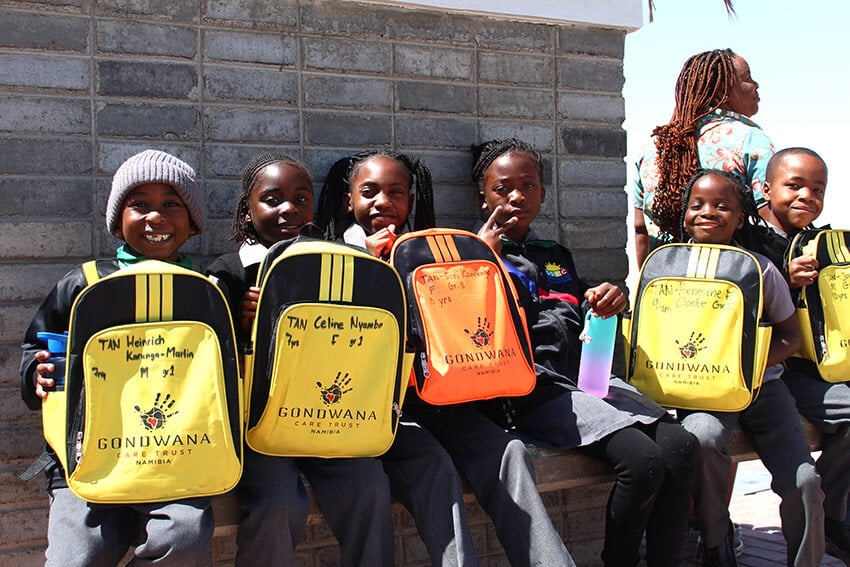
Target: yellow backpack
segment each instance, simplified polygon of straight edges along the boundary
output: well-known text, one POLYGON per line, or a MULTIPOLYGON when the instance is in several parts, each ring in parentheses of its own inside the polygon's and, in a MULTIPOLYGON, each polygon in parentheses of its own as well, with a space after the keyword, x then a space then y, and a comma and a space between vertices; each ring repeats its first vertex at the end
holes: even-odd
POLYGON ((389 264, 351 246, 299 237, 296 242, 282 241, 270 248, 257 276, 261 291, 252 333, 253 353, 246 357, 248 396, 246 442, 256 452, 276 456, 348 457, 378 456, 386 452, 394 441, 413 355, 405 351, 406 310, 404 292, 398 274, 389 264))
POLYGON ((524 310, 519 303, 513 283, 498 255, 482 240, 470 232, 454 229, 428 229, 401 235, 393 245, 391 261, 405 282, 410 312, 409 336, 418 353, 411 382, 421 399, 431 404, 442 405, 528 394, 535 387, 536 377, 524 310))
POLYGON ((850 231, 827 229, 817 230, 803 230, 794 237, 788 250, 787 261, 806 254, 811 254, 818 261, 818 276, 813 284, 792 290, 792 297, 795 301, 797 318, 802 332, 802 341, 799 355, 816 363, 821 378, 828 382, 843 382, 850 379, 850 300, 850 231))
POLYGON ((42 404, 44 434, 64 468, 70 490, 81 499, 96 503, 146 503, 220 494, 234 488, 242 473, 242 437, 241 420, 242 386, 239 376, 234 334, 227 303, 219 289, 203 275, 168 263, 148 259, 99 279, 95 261, 82 266, 89 284, 76 298, 71 311, 66 358, 65 389, 51 392, 42 404))
POLYGON ((628 381, 662 405, 681 409, 730 412, 744 410, 756 398, 764 374, 772 328, 762 320, 763 289, 761 268, 755 256, 740 248, 722 245, 688 244, 669 244, 658 248, 649 255, 642 267, 631 316, 623 319, 628 381))

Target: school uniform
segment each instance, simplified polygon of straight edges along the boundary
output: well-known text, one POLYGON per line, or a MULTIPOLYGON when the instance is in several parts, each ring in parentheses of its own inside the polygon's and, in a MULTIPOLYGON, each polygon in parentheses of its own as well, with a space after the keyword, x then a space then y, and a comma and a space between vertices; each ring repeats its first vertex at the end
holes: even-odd
MULTIPOLYGON (((237 534, 237 565, 286 565, 294 563, 294 548, 304 536, 309 500, 299 475, 303 474, 312 488, 322 514, 339 542, 341 565, 392 565, 394 556, 393 530, 389 482, 383 471, 380 461, 368 458, 336 459, 275 457, 259 454, 246 445, 242 479, 236 489, 243 511, 237 534)), ((245 345, 250 339, 238 324, 238 310, 244 296, 250 286, 256 285, 257 273, 267 250, 262 244, 244 244, 238 252, 221 256, 206 269, 207 273, 223 290, 237 325, 239 342, 245 345)))
POLYGON ((637 565, 640 542, 645 528, 647 535, 647 560, 649 565, 678 565, 686 532, 691 473, 691 454, 695 447, 694 438, 672 420, 664 409, 621 379, 611 376, 608 395, 603 400, 579 390, 577 384, 581 347, 579 337, 588 305, 583 295, 589 287, 578 277, 570 251, 558 243, 539 239, 531 229, 519 243, 503 237, 501 257, 524 284, 518 287, 527 313, 538 383, 532 393, 524 397, 488 402, 490 415, 502 420, 505 426, 539 444, 580 450, 610 463, 618 474, 606 514, 606 538, 602 557, 607 565, 637 565))
MULTIPOLYGON (((699 448, 696 454, 694 492, 695 513, 706 549, 721 546, 727 533, 730 520, 726 500, 731 464, 727 443, 729 435, 738 424, 748 436, 765 466, 772 475, 771 489, 781 497, 780 514, 787 547, 787 564, 802 566, 819 565, 824 554, 824 497, 819 476, 794 408, 794 400, 782 379, 783 365, 773 365, 766 370, 758 397, 742 412, 680 412, 683 426, 699 439, 699 448)), ((761 254, 754 253, 762 268, 764 296, 763 312, 768 321, 780 322, 795 314, 787 283, 773 264, 761 254)))
MULTIPOLYGON (((465 475, 479 503, 490 517, 510 563, 515 566, 531 565, 540 566, 571 566, 575 565, 557 531, 553 526, 537 489, 532 459, 523 441, 516 436, 506 433, 504 429, 477 410, 475 404, 460 404, 444 406, 435 406, 424 403, 412 389, 405 399, 404 414, 412 419, 440 443, 439 453, 450 457, 455 467, 465 475)), ((365 245, 366 232, 355 222, 345 232, 343 238, 346 243, 361 246, 365 245)), ((405 466, 410 474, 416 474, 415 469, 407 463, 407 459, 398 459, 394 453, 402 438, 397 437, 394 446, 384 457, 386 469, 388 456, 395 467, 405 466)))
MULTIPOLYGON (((47 450, 52 459, 45 469, 50 506, 48 525, 47 565, 61 567, 101 565, 116 565, 131 545, 136 545, 135 554, 137 561, 154 562, 164 565, 211 565, 209 546, 213 533, 214 525, 210 498, 193 498, 160 503, 111 505, 89 503, 76 497, 67 486, 64 470, 49 445, 47 450)), ((39 351, 48 349, 45 342, 37 338, 37 332, 63 333, 68 330, 72 303, 87 284, 82 267, 77 267, 61 278, 41 304, 25 334, 21 367, 21 395, 31 410, 40 410, 42 401, 35 394, 38 361, 33 356, 39 351)), ((103 277, 144 258, 134 255, 127 245, 119 248, 119 257, 97 261, 98 274, 103 277)), ((178 259, 186 267, 186 261, 178 259)))
MULTIPOLYGON (((839 522, 847 522, 847 506, 850 489, 850 382, 832 383, 820 379, 815 362, 791 356, 786 362, 782 378, 795 400, 798 412, 824 434, 822 452, 816 463, 825 496, 824 506, 826 517, 839 522)), ((785 251, 793 235, 788 235, 776 227, 771 226, 772 232, 761 242, 753 243, 753 248, 768 257, 781 271, 785 267, 785 251)))

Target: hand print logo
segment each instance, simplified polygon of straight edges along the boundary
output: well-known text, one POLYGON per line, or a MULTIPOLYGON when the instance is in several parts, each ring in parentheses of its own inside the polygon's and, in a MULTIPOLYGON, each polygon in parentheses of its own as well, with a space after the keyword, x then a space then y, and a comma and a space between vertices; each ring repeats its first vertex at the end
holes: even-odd
POLYGON ((322 402, 326 405, 330 405, 338 403, 341 399, 343 395, 354 389, 349 387, 351 380, 348 373, 343 374, 339 371, 332 384, 325 388, 318 380, 316 384, 320 390, 322 402))
POLYGON ((703 349, 703 343, 706 341, 703 335, 695 331, 690 333, 690 336, 687 341, 682 344, 677 340, 675 341, 677 345, 682 358, 689 359, 694 358, 699 351, 703 349))
POLYGON ((153 407, 144 413, 139 406, 134 406, 135 410, 140 413, 142 424, 147 430, 155 430, 163 427, 168 419, 179 413, 177 410, 170 412, 177 400, 172 399, 170 393, 161 398, 161 392, 156 395, 153 407))
POLYGON ((485 318, 478 317, 477 322, 477 329, 473 332, 471 332, 467 329, 463 329, 478 348, 482 348, 490 344, 493 334, 491 330, 491 325, 485 316, 485 318))

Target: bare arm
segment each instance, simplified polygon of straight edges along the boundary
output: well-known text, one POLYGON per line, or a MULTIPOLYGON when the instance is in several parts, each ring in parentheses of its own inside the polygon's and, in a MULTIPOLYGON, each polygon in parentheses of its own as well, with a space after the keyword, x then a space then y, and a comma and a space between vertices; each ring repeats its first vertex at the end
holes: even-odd
POLYGON ((638 208, 634 208, 634 222, 635 244, 635 249, 638 268, 641 267, 649 251, 649 237, 645 222, 644 213, 642 209, 638 208))
POLYGON ((767 362, 768 366, 780 363, 785 360, 798 350, 801 342, 801 333, 795 314, 793 314, 785 320, 779 323, 774 323, 767 362))

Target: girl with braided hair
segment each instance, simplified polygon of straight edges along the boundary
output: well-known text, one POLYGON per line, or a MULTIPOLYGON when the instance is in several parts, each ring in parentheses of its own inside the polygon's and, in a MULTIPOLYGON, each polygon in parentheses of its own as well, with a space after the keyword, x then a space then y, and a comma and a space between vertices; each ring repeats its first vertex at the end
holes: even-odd
POLYGON ((418 160, 401 153, 385 150, 375 150, 360 153, 339 160, 331 167, 320 195, 317 217, 317 224, 324 229, 326 238, 333 239, 343 238, 347 242, 367 248, 372 254, 380 257, 388 254, 398 234, 410 229, 409 216, 414 211, 413 229, 418 230, 435 227, 432 184, 430 171, 418 160))
POLYGON ((635 208, 634 223, 637 262, 641 265, 650 250, 665 242, 681 241, 685 238, 679 222, 682 211, 681 189, 700 167, 715 168, 736 173, 752 190, 756 205, 760 208, 766 204, 761 194, 767 163, 774 151, 771 141, 750 118, 758 111, 758 83, 751 77, 748 63, 729 49, 701 52, 689 58, 683 66, 676 84, 674 113, 669 123, 655 128, 653 145, 638 161, 634 189, 635 208))
POLYGON ((545 199, 541 157, 527 144, 517 139, 494 140, 474 148, 473 178, 478 184, 479 203, 491 215, 478 234, 497 248, 512 274, 517 275, 524 285, 516 285, 526 310, 537 378, 535 389, 527 396, 482 402, 489 416, 504 427, 540 445, 574 448, 609 463, 618 475, 608 501, 602 559, 606 567, 633 567, 638 564, 642 534, 646 533, 646 561, 650 567, 679 565, 686 532, 692 469, 691 457, 696 441, 657 404, 620 379, 611 376, 608 395, 602 400, 577 388, 581 343, 580 335, 587 309, 604 318, 615 316, 627 305, 623 292, 608 281, 591 288, 578 277, 570 250, 556 242, 539 238, 530 226, 545 199))

